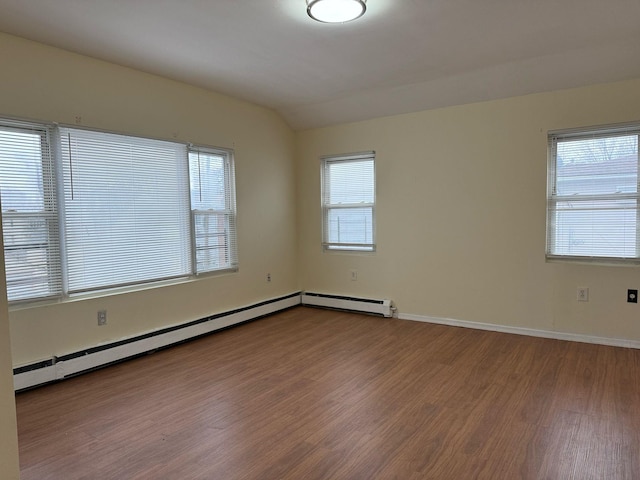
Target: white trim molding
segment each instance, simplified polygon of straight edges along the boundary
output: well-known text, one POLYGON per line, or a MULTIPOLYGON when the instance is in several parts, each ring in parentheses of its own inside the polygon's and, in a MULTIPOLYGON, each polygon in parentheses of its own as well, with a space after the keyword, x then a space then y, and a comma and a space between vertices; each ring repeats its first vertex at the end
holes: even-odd
POLYGON ((477 322, 445 318, 403 313, 399 313, 398 318, 404 320, 416 321, 420 322, 481 330, 553 339, 601 345, 640 349, 640 341, 624 339, 585 335, 581 334, 551 331, 495 324, 477 322))

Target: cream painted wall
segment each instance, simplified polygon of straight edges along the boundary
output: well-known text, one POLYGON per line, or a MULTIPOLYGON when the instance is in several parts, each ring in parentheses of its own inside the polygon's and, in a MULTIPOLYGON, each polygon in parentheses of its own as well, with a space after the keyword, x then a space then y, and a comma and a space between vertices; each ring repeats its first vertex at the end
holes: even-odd
POLYGON ((640 288, 640 270, 636 267, 614 267, 545 262, 547 134, 549 130, 640 120, 640 80, 635 80, 434 110, 300 132, 297 137, 298 184, 299 270, 301 287, 307 291, 390 298, 395 301, 400 313, 640 341, 640 306, 626 303, 626 288, 640 288), (363 255, 324 253, 321 247, 320 175, 319 156, 328 154, 366 151, 377 151, 377 252, 363 255), (590 302, 576 302, 576 287, 590 287, 590 302), (358 269, 358 281, 350 281, 349 270, 358 269))
MULTIPOLYGON (((6 298, 6 289, 5 276, 0 274, 0 477, 4 480, 19 480, 18 446, 15 401, 13 386, 11 347, 10 343, 8 309, 6 298)), ((4 271, 4 250, 2 242, 2 236, 0 236, 0 271, 4 271)))
POLYGON ((15 413, 9 367, 67 353, 303 289, 321 292, 392 298, 403 313, 627 339, 640 340, 639 306, 624 303, 626 288, 640 288, 639 269, 544 262, 547 130, 640 120, 640 80, 522 97, 416 113, 295 133, 272 111, 194 87, 9 36, 0 33, 0 116, 12 116, 74 124, 77 118, 84 126, 231 148, 236 151, 236 162, 240 272, 133 293, 13 310, 9 312, 13 363, 8 356, 6 303, 0 302, 0 338, 6 348, 0 348, 0 387, 0 467, 16 478, 15 413), (377 150, 377 253, 360 255, 323 252, 320 245, 319 155, 377 150), (575 302, 576 286, 589 286, 591 298, 589 303, 575 302), (109 321, 107 327, 96 327, 96 311, 107 308, 109 321), (349 270, 358 269, 358 281, 350 281, 349 270), (264 281, 267 271, 274 277, 271 283, 264 281))
POLYGON ((78 116, 82 125, 102 129, 235 149, 239 252, 240 268, 237 272, 155 289, 29 308, 14 309, 9 312, 14 366, 20 365, 180 323, 298 291, 295 251, 297 247, 295 199, 294 133, 278 115, 268 109, 159 77, 74 54, 0 33, 0 93, 0 116, 11 116, 74 124, 78 116), (101 308, 108 311, 108 326, 97 327, 96 314, 101 308), (266 273, 271 273, 273 282, 266 282, 266 273))

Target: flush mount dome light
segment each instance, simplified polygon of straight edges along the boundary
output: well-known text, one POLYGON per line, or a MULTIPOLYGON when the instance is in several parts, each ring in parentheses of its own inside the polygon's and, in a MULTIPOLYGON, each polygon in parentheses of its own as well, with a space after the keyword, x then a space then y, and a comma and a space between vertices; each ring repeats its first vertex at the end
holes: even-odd
POLYGON ((310 17, 320 22, 327 23, 342 23, 351 21, 360 17, 366 12, 366 0, 307 0, 307 12, 310 17))

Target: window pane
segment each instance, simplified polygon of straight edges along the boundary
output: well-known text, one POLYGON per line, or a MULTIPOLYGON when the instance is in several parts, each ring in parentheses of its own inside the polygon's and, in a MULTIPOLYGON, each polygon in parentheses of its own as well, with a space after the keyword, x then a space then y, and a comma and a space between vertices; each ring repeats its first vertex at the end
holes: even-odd
POLYGON ((5 247, 5 264, 7 283, 7 294, 10 301, 52 296, 58 293, 56 286, 51 284, 50 263, 51 252, 49 247, 50 239, 50 220, 42 215, 18 215, 11 213, 3 213, 3 227, 5 247))
POLYGON ((206 213, 197 213, 194 215, 195 233, 196 257, 196 272, 204 272, 228 268, 231 264, 232 258, 228 235, 231 228, 229 216, 224 214, 206 213))
POLYGON ((374 199, 374 165, 372 160, 367 160, 363 161, 342 161, 329 164, 327 191, 328 195, 327 199, 327 203, 331 205, 342 204, 365 203, 373 203, 374 199))
POLYGON ((328 210, 328 243, 344 243, 367 244, 373 243, 373 211, 371 207, 365 208, 337 208, 328 210))
POLYGON ((186 148, 182 144, 73 129, 63 129, 61 137, 63 161, 69 292, 81 291, 140 283, 188 275, 191 271, 189 205, 186 148))
POLYGON ((3 212, 11 211, 20 212, 44 212, 43 158, 42 147, 43 137, 41 133, 29 133, 21 131, 0 131, 0 177, 2 181, 1 199, 3 212))
POLYGON ((225 158, 221 156, 198 151, 189 153, 190 176, 191 190, 191 207, 195 210, 223 210, 227 209, 226 192, 225 158))
POLYGON ((638 135, 632 135, 600 138, 591 138, 558 142, 557 149, 556 172, 557 180, 556 185, 557 195, 587 195, 625 193, 637 193, 638 165, 638 135))
POLYGON ((621 200, 620 201, 558 202, 554 218, 555 240, 551 254, 564 255, 627 258, 636 256, 636 200, 621 200))

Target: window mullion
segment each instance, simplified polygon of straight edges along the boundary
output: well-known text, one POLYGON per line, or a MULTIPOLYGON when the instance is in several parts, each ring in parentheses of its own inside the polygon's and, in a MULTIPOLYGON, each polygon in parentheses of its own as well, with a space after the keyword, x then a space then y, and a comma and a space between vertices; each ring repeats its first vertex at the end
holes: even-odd
POLYGON ((51 130, 51 152, 54 170, 56 191, 56 200, 58 224, 58 234, 57 238, 59 243, 61 278, 61 288, 63 297, 68 296, 69 290, 66 237, 64 198, 64 175, 62 166, 62 162, 60 136, 60 128, 57 126, 51 130))

